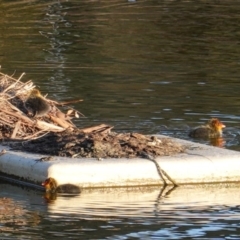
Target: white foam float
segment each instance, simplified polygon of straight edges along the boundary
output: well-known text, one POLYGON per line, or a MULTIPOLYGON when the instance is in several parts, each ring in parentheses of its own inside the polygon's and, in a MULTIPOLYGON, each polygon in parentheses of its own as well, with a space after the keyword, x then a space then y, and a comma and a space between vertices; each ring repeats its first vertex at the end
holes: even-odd
MULTIPOLYGON (((145 158, 141 158, 127 159, 128 158, 112 159, 109 158, 100 160, 93 158, 67 158, 54 156, 51 161, 37 161, 45 156, 43 155, 26 153, 9 150, 4 146, 0 146, 0 150, 7 149, 6 153, 0 156, 0 172, 19 178, 27 182, 34 182, 38 184, 45 180, 46 178, 51 177, 55 178, 59 185, 64 184, 73 184, 81 188, 100 187, 138 186, 153 185, 161 185, 163 182, 158 173, 155 163, 145 158)), ((209 146, 184 140, 173 138, 169 138, 175 142, 186 146, 187 150, 183 153, 178 154, 171 156, 158 157, 156 160, 160 167, 178 184, 198 184, 209 183, 232 182, 236 182, 240 181, 240 152, 229 150, 217 147, 209 146)), ((166 136, 159 135, 155 135, 161 138, 166 136)))

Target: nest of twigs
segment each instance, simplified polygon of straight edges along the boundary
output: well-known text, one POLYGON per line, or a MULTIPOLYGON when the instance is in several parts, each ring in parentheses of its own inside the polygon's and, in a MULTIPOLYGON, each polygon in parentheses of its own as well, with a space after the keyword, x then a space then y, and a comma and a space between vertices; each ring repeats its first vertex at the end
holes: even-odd
POLYGON ((7 75, 0 73, 0 130, 1 132, 0 139, 6 143, 10 140, 10 145, 13 149, 51 155, 74 157, 90 157, 99 158, 112 157, 116 158, 123 157, 136 157, 163 156, 176 154, 184 151, 185 147, 173 142, 171 139, 158 139, 155 137, 146 136, 138 133, 122 133, 118 134, 110 130, 114 127, 104 124, 82 129, 77 128, 70 119, 77 118, 82 114, 78 111, 68 106, 66 112, 62 112, 58 107, 65 106, 70 103, 77 102, 82 100, 76 100, 65 102, 57 102, 40 95, 41 100, 48 107, 48 111, 40 116, 34 115, 29 110, 26 104, 29 100, 30 93, 35 92, 36 89, 32 81, 28 81, 24 84, 21 80, 23 74, 17 79, 7 75))
POLYGON ((24 83, 21 80, 24 74, 24 73, 17 79, 7 75, 0 73, 0 134, 0 138, 6 140, 22 140, 35 139, 40 137, 44 135, 49 132, 61 132, 67 129, 72 129, 76 127, 71 120, 74 117, 78 117, 81 113, 71 108, 65 113, 64 113, 57 107, 65 105, 65 103, 60 103, 43 97, 46 102, 51 106, 51 109, 46 116, 38 117, 34 117, 29 113, 29 109, 26 108, 25 103, 30 93, 35 87, 32 81, 28 81, 24 83))

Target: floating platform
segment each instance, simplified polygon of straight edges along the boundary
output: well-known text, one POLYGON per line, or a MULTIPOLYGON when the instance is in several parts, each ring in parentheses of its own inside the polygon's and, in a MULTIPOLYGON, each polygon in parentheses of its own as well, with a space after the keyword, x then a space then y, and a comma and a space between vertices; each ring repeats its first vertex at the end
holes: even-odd
MULTIPOLYGON (((39 187, 46 178, 51 177, 56 179, 58 185, 67 184, 71 184, 82 188, 115 187, 145 186, 150 185, 163 185, 163 181, 158 172, 155 162, 146 158, 135 158, 131 159, 123 158, 116 159, 76 158, 68 158, 53 156, 48 160, 46 155, 34 154, 23 152, 13 151, 4 146, 0 146, 0 151, 7 151, 0 156, 0 172, 7 176, 26 182, 32 183, 39 187)), ((185 145, 187 150, 183 153, 170 156, 162 156, 155 159, 158 164, 178 185, 187 184, 196 184, 217 183, 236 182, 240 182, 240 152, 225 149, 168 137, 174 142, 185 145)), ((162 135, 154 135, 160 138, 166 137, 162 135)))

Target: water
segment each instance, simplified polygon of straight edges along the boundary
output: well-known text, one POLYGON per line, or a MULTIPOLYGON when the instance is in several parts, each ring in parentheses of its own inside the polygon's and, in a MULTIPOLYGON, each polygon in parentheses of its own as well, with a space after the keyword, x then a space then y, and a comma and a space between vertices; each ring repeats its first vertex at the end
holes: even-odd
POLYGON ((87 117, 76 121, 77 126, 82 127, 105 123, 113 125, 115 131, 136 131, 148 134, 161 133, 186 139, 189 128, 206 122, 210 117, 218 117, 228 126, 225 131, 226 148, 239 150, 239 94, 240 84, 238 80, 239 72, 239 61, 238 57, 239 47, 238 15, 239 5, 232 2, 216 3, 183 1, 179 2, 133 1, 115 1, 41 1, 27 1, 27 5, 18 1, 2 3, 4 13, 0 18, 0 27, 2 31, 0 58, 3 72, 11 74, 16 70, 16 77, 23 72, 27 73, 25 80, 32 79, 44 93, 48 93, 50 97, 56 100, 77 99, 84 99, 84 102, 73 105, 87 117))
MULTIPOLYGON (((44 94, 55 100, 84 99, 81 103, 71 105, 87 116, 74 122, 80 127, 84 127, 104 123, 113 125, 115 131, 135 131, 146 134, 160 133, 165 135, 188 139, 187 134, 191 127, 204 123, 211 117, 218 117, 227 125, 221 146, 229 149, 240 150, 239 108, 240 96, 239 38, 240 6, 236 1, 149 1, 130 0, 86 1, 19 0, 14 1, 1 1, 0 30, 0 62, 3 72, 18 77, 22 72, 26 72, 25 81, 32 79, 44 94)), ((41 193, 2 183, 0 194, 2 203, 1 228, 2 239, 53 239, 58 237, 77 239, 239 239, 239 195, 237 186, 218 186, 206 188, 182 187, 175 190, 163 197, 159 197, 160 189, 144 189, 91 191, 83 193, 79 196, 58 196, 55 201, 47 202, 41 193)), ((202 141, 207 144, 214 143, 202 141)))
POLYGON ((163 189, 156 187, 148 187, 125 189, 121 188, 113 189, 84 190, 81 194, 77 196, 59 195, 55 200, 47 201, 41 193, 3 183, 0 185, 1 217, 1 239, 53 239, 61 237, 65 239, 162 239, 240 239, 239 213, 239 185, 220 185, 194 186, 187 186, 174 189, 169 188, 163 189))

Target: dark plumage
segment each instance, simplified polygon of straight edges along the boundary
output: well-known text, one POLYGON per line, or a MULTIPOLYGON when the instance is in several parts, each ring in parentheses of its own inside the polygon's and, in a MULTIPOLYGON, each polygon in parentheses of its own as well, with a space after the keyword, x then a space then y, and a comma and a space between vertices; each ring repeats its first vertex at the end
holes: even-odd
POLYGON ((42 184, 45 188, 46 192, 53 193, 59 192, 60 193, 79 193, 81 192, 79 187, 75 185, 71 184, 65 184, 58 186, 58 185, 55 179, 50 177, 51 178, 47 178, 42 184))
POLYGON ((195 138, 217 138, 222 136, 222 129, 226 127, 225 125, 216 118, 212 118, 206 125, 202 125, 195 128, 190 131, 189 136, 195 138))
POLYGON ((38 89, 33 89, 30 93, 26 101, 25 102, 25 106, 26 108, 31 110, 33 114, 33 117, 41 117, 47 114, 51 109, 50 105, 44 97, 43 97, 38 89))

